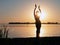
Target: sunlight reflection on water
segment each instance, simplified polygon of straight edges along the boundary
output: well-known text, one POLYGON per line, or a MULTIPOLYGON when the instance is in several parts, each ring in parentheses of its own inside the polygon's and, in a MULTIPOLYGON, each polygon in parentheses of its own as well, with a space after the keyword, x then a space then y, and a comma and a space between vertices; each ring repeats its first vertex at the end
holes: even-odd
MULTIPOLYGON (((12 24, 8 25, 9 27, 9 32, 8 37, 11 38, 19 38, 24 37, 22 38, 31 37, 36 37, 36 28, 34 24, 29 24, 25 25, 27 24, 21 25, 23 24, 19 25, 21 24, 17 25, 16 24, 14 25, 10 25, 12 24)), ((42 24, 41 30, 40 33, 40 37, 47 37, 56 36, 60 36, 60 25, 54 24, 56 25, 46 24, 42 24)))

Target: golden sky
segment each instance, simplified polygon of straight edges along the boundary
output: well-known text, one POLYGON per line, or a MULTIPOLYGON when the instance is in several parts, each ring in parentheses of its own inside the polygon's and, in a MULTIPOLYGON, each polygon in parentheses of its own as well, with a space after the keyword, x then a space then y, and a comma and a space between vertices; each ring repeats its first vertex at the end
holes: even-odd
POLYGON ((60 22, 60 0, 37 0, 39 1, 35 0, 10 0, 6 1, 8 0, 2 0, 4 1, 0 1, 0 23, 5 22, 13 22, 11 21, 16 22, 34 22, 34 17, 33 13, 34 9, 34 5, 36 2, 38 6, 39 4, 41 6, 41 10, 43 15, 41 16, 42 18, 41 17, 41 22, 60 22))

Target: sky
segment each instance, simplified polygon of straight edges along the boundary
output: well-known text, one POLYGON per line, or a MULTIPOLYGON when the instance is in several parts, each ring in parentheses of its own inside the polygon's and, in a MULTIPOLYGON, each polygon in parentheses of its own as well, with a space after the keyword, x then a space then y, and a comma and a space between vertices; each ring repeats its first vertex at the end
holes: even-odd
POLYGON ((41 17, 43 17, 41 20, 41 22, 60 22, 60 0, 0 0, 0 23, 4 23, 7 22, 5 23, 12 22, 34 22, 35 20, 34 19, 33 10, 34 12, 34 8, 35 2, 38 6, 39 4, 41 8, 41 10, 43 14, 41 17))

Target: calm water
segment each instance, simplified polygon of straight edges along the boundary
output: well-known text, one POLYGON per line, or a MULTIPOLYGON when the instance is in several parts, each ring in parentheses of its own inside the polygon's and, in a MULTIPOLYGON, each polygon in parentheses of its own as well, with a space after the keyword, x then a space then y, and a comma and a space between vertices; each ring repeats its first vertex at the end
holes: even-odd
MULTIPOLYGON (((36 29, 34 24, 13 24, 15 25, 9 24, 8 26, 9 30, 9 34, 8 32, 9 36, 7 37, 12 38, 19 38, 24 37, 22 38, 31 37, 35 37, 36 35, 36 29)), ((60 25, 56 24, 42 24, 41 30, 40 37, 47 37, 56 36, 60 36, 60 25)))

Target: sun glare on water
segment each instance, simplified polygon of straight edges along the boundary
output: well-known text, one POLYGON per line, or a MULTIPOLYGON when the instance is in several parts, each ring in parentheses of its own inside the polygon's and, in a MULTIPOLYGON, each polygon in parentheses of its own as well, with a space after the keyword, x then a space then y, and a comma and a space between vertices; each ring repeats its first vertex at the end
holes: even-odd
POLYGON ((45 29, 41 28, 40 33, 40 37, 42 37, 44 32, 44 30, 45 29))
POLYGON ((43 27, 41 27, 40 31, 40 35, 38 36, 42 37, 45 37, 46 33, 45 28, 43 27))

